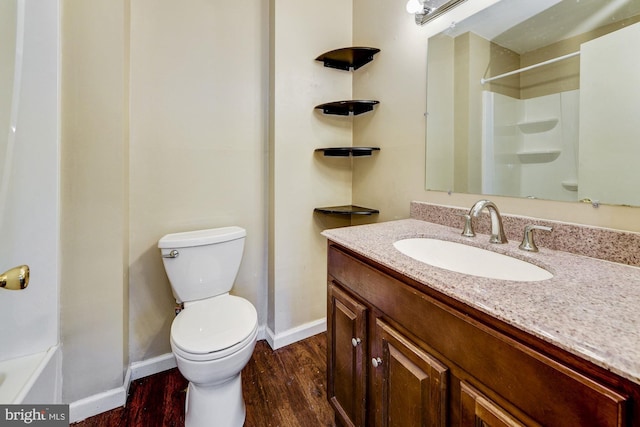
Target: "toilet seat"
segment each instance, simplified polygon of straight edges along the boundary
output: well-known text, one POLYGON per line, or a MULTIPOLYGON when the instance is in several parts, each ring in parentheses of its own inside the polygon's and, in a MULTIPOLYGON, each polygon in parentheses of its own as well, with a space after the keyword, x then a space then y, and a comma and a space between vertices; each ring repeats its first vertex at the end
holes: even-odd
POLYGON ((234 353, 255 340, 257 333, 257 313, 254 306, 248 301, 242 298, 226 294, 194 303, 185 308, 174 320, 171 327, 171 343, 173 352, 188 360, 214 360, 234 353))

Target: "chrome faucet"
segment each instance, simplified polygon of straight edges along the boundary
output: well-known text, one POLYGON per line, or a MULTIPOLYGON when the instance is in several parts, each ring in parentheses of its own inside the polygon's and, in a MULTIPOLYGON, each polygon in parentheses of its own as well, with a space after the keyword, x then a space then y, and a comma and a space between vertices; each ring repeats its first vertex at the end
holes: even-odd
POLYGON ((478 217, 482 211, 486 208, 489 210, 491 222, 491 230, 490 243, 507 243, 508 241, 505 235, 501 217, 497 206, 492 202, 488 200, 480 200, 472 206, 469 212, 470 217, 478 217))
POLYGON ((520 249, 532 252, 537 252, 539 251, 535 243, 534 238, 534 230, 552 231, 552 227, 537 225, 526 225, 525 228, 522 242, 519 246, 520 249))

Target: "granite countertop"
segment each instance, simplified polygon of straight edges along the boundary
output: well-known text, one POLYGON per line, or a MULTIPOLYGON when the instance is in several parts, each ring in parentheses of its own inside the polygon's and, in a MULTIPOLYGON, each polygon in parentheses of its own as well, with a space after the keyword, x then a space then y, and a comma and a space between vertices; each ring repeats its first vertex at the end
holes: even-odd
POLYGON ((518 249, 519 242, 512 241, 507 244, 490 244, 488 235, 479 234, 473 238, 466 238, 460 235, 461 230, 415 219, 407 219, 380 223, 327 230, 321 233, 330 240, 436 290, 624 377, 640 384, 640 268, 549 249, 540 246, 537 254, 518 249), (535 282, 516 282, 471 276, 427 265, 402 254, 392 245, 396 240, 412 237, 429 237, 465 243, 513 256, 545 268, 555 276, 551 279, 535 282))

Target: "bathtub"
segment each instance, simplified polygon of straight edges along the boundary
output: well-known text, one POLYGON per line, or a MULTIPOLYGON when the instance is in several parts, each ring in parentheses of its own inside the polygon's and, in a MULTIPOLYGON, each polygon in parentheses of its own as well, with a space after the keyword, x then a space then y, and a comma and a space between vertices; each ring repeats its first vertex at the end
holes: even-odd
POLYGON ((0 362, 0 404, 34 404, 61 403, 61 353, 58 344, 42 352, 0 362))

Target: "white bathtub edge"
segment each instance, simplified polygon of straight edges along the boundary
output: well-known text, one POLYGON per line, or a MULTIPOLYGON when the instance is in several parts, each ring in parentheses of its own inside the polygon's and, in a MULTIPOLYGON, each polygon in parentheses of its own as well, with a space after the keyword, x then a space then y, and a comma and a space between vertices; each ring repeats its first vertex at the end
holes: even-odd
POLYGON ((62 390, 61 383, 62 374, 61 371, 61 356, 60 345, 54 345, 44 352, 38 354, 43 354, 37 365, 14 398, 12 403, 16 404, 25 403, 60 403, 62 390))

